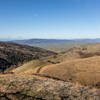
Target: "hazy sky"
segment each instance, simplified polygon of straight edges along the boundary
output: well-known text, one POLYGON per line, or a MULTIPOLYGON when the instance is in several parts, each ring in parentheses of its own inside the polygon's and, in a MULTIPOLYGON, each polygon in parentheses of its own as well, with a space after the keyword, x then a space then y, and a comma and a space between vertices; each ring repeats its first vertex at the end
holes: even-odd
POLYGON ((12 39, 12 38, 16 39, 33 38, 59 38, 63 39, 78 38, 100 38, 100 0, 0 0, 0 38, 7 38, 12 39))

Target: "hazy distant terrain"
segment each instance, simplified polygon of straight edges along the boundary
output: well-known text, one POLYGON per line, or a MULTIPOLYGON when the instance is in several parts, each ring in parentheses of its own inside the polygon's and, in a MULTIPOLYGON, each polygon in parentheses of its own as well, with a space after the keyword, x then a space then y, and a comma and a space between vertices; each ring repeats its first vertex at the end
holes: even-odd
POLYGON ((38 44, 49 44, 60 43, 73 42, 80 42, 84 43, 82 42, 87 43, 93 43, 100 42, 100 39, 27 39, 23 40, 13 40, 13 42, 15 42, 23 44, 31 44, 29 45, 38 44))
POLYGON ((63 51, 75 46, 88 43, 99 43, 100 41, 100 39, 68 39, 70 40, 64 39, 30 39, 26 40, 15 40, 10 42, 13 42, 21 44, 25 44, 29 45, 36 46, 47 49, 59 52, 62 51, 63 51))

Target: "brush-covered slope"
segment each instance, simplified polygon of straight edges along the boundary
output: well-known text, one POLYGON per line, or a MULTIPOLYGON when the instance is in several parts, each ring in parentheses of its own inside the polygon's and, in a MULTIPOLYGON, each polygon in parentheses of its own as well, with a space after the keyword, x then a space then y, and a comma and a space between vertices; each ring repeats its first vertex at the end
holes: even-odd
POLYGON ((75 85, 69 82, 58 81, 50 79, 45 78, 41 78, 33 76, 29 77, 31 76, 15 76, 7 75, 5 76, 0 76, 0 100, 100 100, 100 94, 99 96, 100 91, 98 90, 96 90, 88 88, 81 86, 75 85))
POLYGON ((68 61, 65 61, 59 64, 51 65, 43 67, 40 71, 40 75, 41 74, 45 76, 52 77, 67 81, 76 82, 80 83, 84 85, 100 88, 100 56, 97 56, 93 57, 81 59, 77 59, 68 61))
POLYGON ((37 47, 30 46, 17 44, 13 43, 4 42, 0 42, 0 71, 3 71, 12 66, 14 67, 15 65, 15 67, 20 65, 26 62, 30 61, 34 59, 38 59, 49 56, 54 55, 56 55, 56 53, 50 51, 37 47))

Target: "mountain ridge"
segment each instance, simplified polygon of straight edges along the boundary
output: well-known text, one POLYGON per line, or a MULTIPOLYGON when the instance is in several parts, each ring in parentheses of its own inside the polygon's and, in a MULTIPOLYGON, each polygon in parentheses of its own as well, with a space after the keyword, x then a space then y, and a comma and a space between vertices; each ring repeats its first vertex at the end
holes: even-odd
POLYGON ((95 42, 100 42, 100 39, 98 38, 94 39, 30 39, 16 40, 12 40, 12 42, 18 43, 22 43, 26 44, 24 43, 28 44, 29 42, 29 44, 36 43, 57 43, 70 42, 84 42, 88 43, 95 42))

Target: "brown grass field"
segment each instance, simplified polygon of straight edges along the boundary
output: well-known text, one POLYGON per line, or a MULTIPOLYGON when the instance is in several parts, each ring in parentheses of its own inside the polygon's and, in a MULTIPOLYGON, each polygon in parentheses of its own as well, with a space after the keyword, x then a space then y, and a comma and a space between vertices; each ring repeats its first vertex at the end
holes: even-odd
POLYGON ((35 60, 25 63, 19 67, 16 68, 10 71, 13 72, 15 74, 35 75, 36 74, 41 75, 45 77, 49 77, 66 81, 74 82, 75 83, 79 83, 77 84, 93 87, 100 88, 100 44, 96 43, 98 44, 91 44, 83 45, 71 48, 69 50, 65 50, 65 51, 60 53, 57 55, 46 57, 41 59, 35 60))
MULTIPOLYGON (((11 66, 15 68, 12 68, 7 70, 3 73, 0 74, 0 100, 48 100, 96 100, 100 100, 100 44, 89 44, 85 45, 74 47, 56 54, 55 53, 49 56, 43 57, 41 56, 40 58, 31 60, 22 64, 19 66, 11 66), (97 99, 93 99, 96 98, 97 96, 97 99), (55 94, 55 98, 54 96, 55 94)), ((37 53, 37 56, 39 56, 39 53, 37 53)), ((42 52, 41 55, 44 55, 42 52)), ((47 54, 48 56, 48 51, 47 54)))
POLYGON ((30 75, 39 74, 47 77, 51 77, 59 79, 66 81, 68 81, 80 84, 87 86, 100 88, 100 44, 96 43, 98 44, 89 44, 75 47, 68 50, 59 54, 54 56, 50 56, 42 59, 36 60, 35 60, 28 62, 17 68, 12 71, 13 72, 16 74, 25 74, 30 75))
POLYGON ((44 75, 58 78, 66 81, 77 82, 83 85, 97 87, 99 88, 100 86, 100 56, 97 56, 88 58, 80 59, 74 59, 76 60, 65 61, 59 64, 51 65, 46 66, 41 69, 40 74, 44 75))

